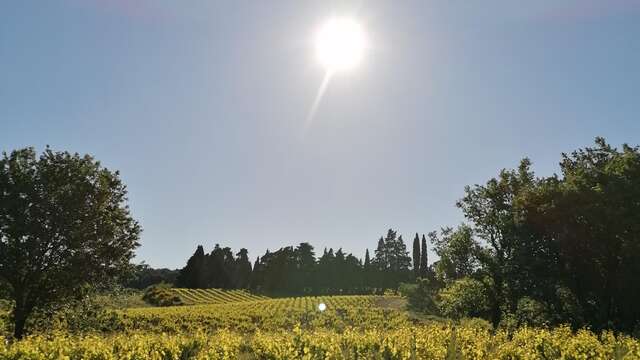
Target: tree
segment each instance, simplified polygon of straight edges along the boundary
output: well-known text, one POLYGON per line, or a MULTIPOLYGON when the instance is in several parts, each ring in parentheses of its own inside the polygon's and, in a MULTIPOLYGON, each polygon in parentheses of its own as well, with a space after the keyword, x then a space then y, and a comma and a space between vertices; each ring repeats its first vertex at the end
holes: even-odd
POLYGON ((12 314, 14 323, 14 337, 19 338, 23 337, 26 321, 34 310, 57 304, 78 294, 80 289, 87 284, 98 284, 112 280, 130 268, 130 261, 138 244, 141 227, 132 217, 126 202, 127 191, 117 171, 113 172, 103 167, 92 156, 53 151, 48 146, 39 158, 32 147, 3 154, 0 163, 0 281, 9 285, 10 296, 15 302, 12 314))
POLYGON ((472 230, 468 225, 462 224, 455 230, 451 228, 442 228, 439 236, 435 231, 428 234, 434 247, 435 253, 441 258, 434 267, 438 280, 448 284, 455 280, 465 277, 472 277, 479 267, 479 264, 477 259, 478 245, 473 236, 472 230))
POLYGON ((242 248, 236 255, 236 259, 234 268, 233 285, 234 288, 244 289, 248 288, 252 270, 250 261, 248 257, 248 249, 242 248))
POLYGON ((424 233, 422 236, 421 244, 420 273, 421 273, 420 277, 427 278, 430 274, 430 270, 428 262, 428 258, 427 245, 426 239, 424 233))
POLYGON ((143 262, 135 266, 130 276, 129 276, 123 281, 121 285, 127 288, 144 289, 152 285, 164 283, 169 284, 176 284, 180 270, 173 270, 165 268, 154 269, 147 264, 143 262))
POLYGON ((203 247, 199 245, 193 255, 188 259, 187 263, 183 269, 181 269, 176 281, 176 286, 184 288, 206 288, 207 281, 205 278, 205 253, 203 247))
POLYGON ((375 251, 375 257, 372 263, 374 265, 376 282, 375 285, 384 288, 395 288, 400 282, 408 280, 410 276, 411 259, 401 236, 397 236, 397 232, 390 228, 387 233, 386 237, 379 239, 377 247, 375 251))
POLYGON ((477 251, 477 257, 487 275, 492 281, 486 285, 490 288, 489 294, 492 308, 492 321, 495 327, 500 322, 503 311, 514 311, 517 306, 517 296, 508 292, 517 289, 518 285, 515 281, 510 281, 517 278, 514 265, 518 247, 522 239, 526 238, 526 228, 521 226, 519 219, 521 215, 516 206, 516 200, 520 193, 535 185, 533 174, 530 170, 531 162, 527 159, 523 159, 517 170, 502 170, 497 178, 492 178, 484 185, 466 186, 465 195, 457 204, 467 219, 473 223, 473 233, 481 239, 485 245, 481 250, 477 251))
POLYGON ((295 277, 296 287, 298 289, 305 293, 309 293, 312 289, 314 280, 316 263, 315 254, 313 246, 305 242, 304 243, 300 243, 296 249, 297 265, 297 276, 295 277))
POLYGON ((575 297, 582 317, 595 329, 614 328, 629 331, 640 323, 640 283, 636 280, 640 272, 640 148, 623 145, 621 150, 612 147, 602 138, 596 138, 594 147, 577 150, 570 154, 563 154, 560 166, 563 178, 552 177, 543 181, 534 189, 519 198, 519 203, 525 215, 523 222, 534 234, 545 258, 554 260, 551 265, 539 260, 527 267, 540 284, 555 284, 559 282, 571 292, 570 297, 575 297))
POLYGON ((420 245, 420 241, 418 233, 417 232, 413 241, 413 268, 415 277, 417 278, 421 276, 421 260, 420 245))
POLYGON ((368 248, 367 248, 365 253, 365 257, 363 267, 363 286, 366 288, 373 286, 372 280, 372 270, 370 256, 368 248))

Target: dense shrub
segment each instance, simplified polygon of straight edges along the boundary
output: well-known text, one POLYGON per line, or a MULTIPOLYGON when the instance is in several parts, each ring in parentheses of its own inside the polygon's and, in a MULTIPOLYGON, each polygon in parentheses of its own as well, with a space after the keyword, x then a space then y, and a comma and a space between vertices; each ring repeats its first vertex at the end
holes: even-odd
POLYGON ((150 287, 146 290, 143 296, 143 300, 152 305, 159 306, 175 306, 184 304, 181 298, 175 293, 169 290, 166 285, 159 285, 150 287))
POLYGON ((417 289, 417 284, 409 283, 400 283, 398 290, 399 295, 404 297, 408 297, 415 293, 417 289))
POLYGON ((409 308, 413 310, 430 314, 438 314, 438 308, 434 299, 435 298, 436 290, 432 281, 427 278, 419 278, 417 281, 416 288, 408 294, 408 302, 409 308))
POLYGON ((465 317, 479 317, 486 316, 489 309, 489 301, 484 284, 477 280, 469 278, 463 278, 453 282, 438 293, 438 309, 443 316, 458 319, 465 317))

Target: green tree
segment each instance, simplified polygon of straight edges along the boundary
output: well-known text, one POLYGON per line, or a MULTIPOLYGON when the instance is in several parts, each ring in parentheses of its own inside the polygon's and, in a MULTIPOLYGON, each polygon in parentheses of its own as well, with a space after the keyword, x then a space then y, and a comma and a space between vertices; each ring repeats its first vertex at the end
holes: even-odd
POLYGON ((252 270, 250 261, 248 255, 248 249, 242 248, 236 255, 235 265, 234 268, 233 287, 236 288, 244 289, 248 288, 252 270))
POLYGON ((417 278, 421 276, 421 262, 420 243, 420 239, 418 233, 416 233, 416 234, 413 241, 413 264, 414 276, 417 278))
POLYGON ((451 228, 442 228, 439 236, 435 231, 428 234, 434 247, 434 250, 440 259, 435 266, 436 275, 439 280, 445 283, 449 283, 460 278, 473 276, 479 266, 476 256, 478 249, 478 244, 473 238, 472 230, 468 225, 462 224, 455 230, 451 228))
POLYGON ((199 245, 193 255, 189 258, 185 267, 181 269, 176 281, 176 286, 182 288, 206 288, 207 282, 205 275, 205 253, 203 247, 199 245))
POLYGON ((420 269, 420 277, 425 278, 429 277, 430 275, 430 270, 431 270, 428 263, 428 254, 427 243, 424 233, 422 236, 421 242, 421 246, 420 269))
POLYGON ((312 245, 306 242, 299 244, 295 250, 297 259, 296 280, 296 289, 304 293, 308 293, 312 291, 314 287, 314 281, 316 265, 316 261, 314 249, 312 245))
POLYGON ((526 237, 526 228, 521 226, 519 221, 521 215, 516 204, 519 194, 534 186, 535 182, 530 167, 531 163, 528 159, 524 159, 517 170, 502 170, 497 178, 492 178, 484 185, 466 186, 465 195, 457 204, 465 216, 473 225, 473 234, 478 236, 482 241, 484 245, 477 253, 477 258, 490 281, 487 285, 490 289, 489 294, 491 299, 492 313, 491 318, 494 326, 499 324, 503 311, 514 311, 517 305, 517 296, 508 293, 518 287, 514 280, 516 278, 515 269, 517 249, 526 237))
POLYGON ((119 178, 119 173, 110 171, 89 155, 82 156, 65 152, 55 152, 48 148, 38 157, 32 147, 3 154, 0 164, 0 279, 9 285, 10 297, 16 302, 13 309, 14 337, 19 338, 23 337, 26 321, 35 309, 57 304, 78 294, 80 289, 87 284, 99 284, 115 278, 130 268, 130 261, 138 244, 141 227, 132 217, 126 202, 126 187, 119 178))
MULTIPOLYGON (((563 154, 560 165, 562 178, 554 177, 547 179, 521 199, 521 206, 526 215, 523 222, 532 229, 546 251, 558 264, 552 271, 556 272, 552 277, 567 287, 575 298, 587 323, 596 328, 616 328, 629 331, 640 322, 640 282, 636 279, 640 273, 640 149, 624 144, 621 150, 611 147, 603 138, 597 138, 594 147, 577 150, 570 154, 563 154)), ((550 274, 544 273, 539 282, 548 281, 550 274)))

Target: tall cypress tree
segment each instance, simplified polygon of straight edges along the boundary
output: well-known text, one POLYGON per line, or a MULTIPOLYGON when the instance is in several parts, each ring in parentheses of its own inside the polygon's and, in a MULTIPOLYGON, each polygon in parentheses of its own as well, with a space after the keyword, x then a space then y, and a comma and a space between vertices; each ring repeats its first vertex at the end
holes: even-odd
POLYGON ((366 250, 364 264, 364 269, 367 270, 369 269, 371 264, 370 263, 370 256, 368 248, 366 250))
POLYGON ((373 286, 371 279, 371 275, 372 273, 370 256, 368 248, 367 248, 365 253, 365 257, 363 267, 363 284, 365 288, 373 286))
POLYGON ((424 233, 422 236, 422 244, 420 263, 420 276, 423 278, 427 278, 429 274, 428 256, 427 249, 427 244, 426 239, 424 233))
POLYGON ((416 234, 413 241, 413 268, 415 277, 417 278, 421 276, 421 260, 420 243, 420 239, 418 233, 416 233, 416 234))

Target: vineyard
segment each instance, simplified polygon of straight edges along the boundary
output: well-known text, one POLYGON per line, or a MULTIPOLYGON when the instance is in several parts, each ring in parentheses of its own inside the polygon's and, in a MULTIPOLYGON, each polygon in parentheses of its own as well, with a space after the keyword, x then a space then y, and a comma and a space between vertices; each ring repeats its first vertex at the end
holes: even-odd
POLYGON ((199 294, 190 301, 218 301, 218 303, 186 306, 130 308, 106 313, 99 329, 74 335, 63 331, 32 336, 15 343, 0 342, 0 359, 258 359, 559 359, 640 359, 640 341, 631 337, 607 332, 596 334, 587 330, 573 331, 567 327, 551 329, 533 329, 523 328, 511 333, 502 330, 493 331, 488 323, 479 319, 459 323, 418 321, 409 317, 408 313, 402 309, 380 307, 380 304, 393 303, 401 298, 374 296, 328 296, 249 300, 243 296, 231 297, 228 292, 206 291, 212 298, 206 299, 200 291, 176 289, 180 296, 199 294), (319 311, 319 304, 326 304, 326 310, 319 311))
POLYGON ((232 290, 210 289, 195 289, 173 288, 168 290, 180 297, 185 305, 217 304, 236 302, 254 301, 268 299, 267 297, 259 295, 255 295, 243 290, 232 290))
POLYGON ((510 335, 500 331, 494 334, 486 329, 471 326, 425 325, 421 326, 404 326, 393 330, 385 331, 373 328, 363 331, 358 329, 305 331, 297 327, 293 331, 257 332, 251 338, 241 333, 224 330, 209 334, 198 332, 175 335, 159 334, 120 334, 107 337, 92 335, 77 337, 62 336, 42 337, 31 337, 11 345, 0 344, 0 359, 158 359, 289 359, 497 359, 640 359, 640 343, 632 338, 605 333, 599 336, 585 330, 573 334, 570 329, 563 327, 552 330, 538 330, 523 328, 510 335))
POLYGON ((178 333, 189 331, 229 329, 250 333, 260 330, 266 331, 291 330, 297 325, 305 329, 316 329, 320 328, 339 329, 350 327, 365 328, 376 327, 389 329, 410 323, 406 313, 399 310, 381 308, 375 305, 383 297, 351 295, 353 296, 344 296, 297 297, 250 301, 231 302, 219 304, 165 307, 152 307, 128 309, 117 312, 117 317, 111 320, 113 328, 119 331, 149 331, 171 333, 178 333), (321 303, 326 305, 326 310, 322 312, 317 308, 321 303))

